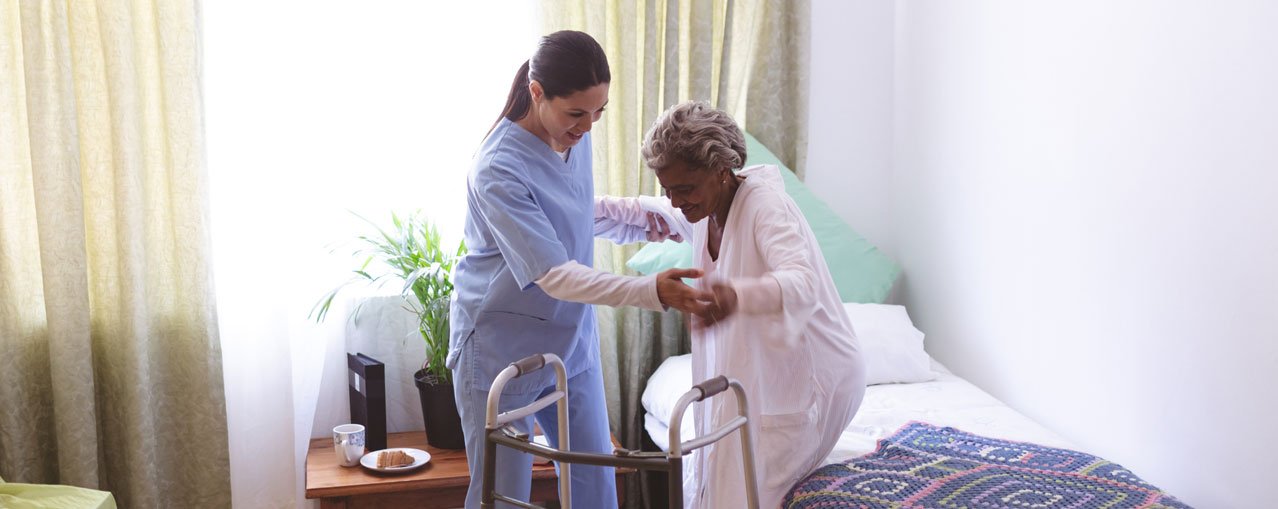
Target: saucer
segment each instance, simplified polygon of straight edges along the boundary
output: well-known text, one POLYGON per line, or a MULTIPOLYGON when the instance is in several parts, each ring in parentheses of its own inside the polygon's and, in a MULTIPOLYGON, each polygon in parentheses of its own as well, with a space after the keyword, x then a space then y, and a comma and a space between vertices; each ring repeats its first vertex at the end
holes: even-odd
POLYGON ((360 460, 360 464, 367 469, 384 473, 396 473, 412 471, 424 465, 430 461, 431 457, 430 453, 422 450, 411 448, 389 448, 382 450, 376 451, 365 454, 360 460), (409 455, 414 459, 413 463, 407 465, 378 468, 377 463, 378 455, 383 452, 396 450, 401 451, 409 455))

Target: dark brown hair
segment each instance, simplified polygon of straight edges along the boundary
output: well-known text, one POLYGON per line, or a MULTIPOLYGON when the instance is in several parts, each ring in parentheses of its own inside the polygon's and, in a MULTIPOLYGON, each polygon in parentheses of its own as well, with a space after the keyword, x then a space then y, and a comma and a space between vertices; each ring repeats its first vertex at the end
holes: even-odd
POLYGON ((584 32, 565 30, 543 36, 534 55, 519 68, 511 87, 506 104, 501 115, 490 129, 495 128, 502 118, 516 121, 526 117, 531 108, 532 100, 528 87, 532 79, 540 83, 547 99, 569 95, 610 81, 610 71, 606 56, 602 48, 594 38, 584 32))

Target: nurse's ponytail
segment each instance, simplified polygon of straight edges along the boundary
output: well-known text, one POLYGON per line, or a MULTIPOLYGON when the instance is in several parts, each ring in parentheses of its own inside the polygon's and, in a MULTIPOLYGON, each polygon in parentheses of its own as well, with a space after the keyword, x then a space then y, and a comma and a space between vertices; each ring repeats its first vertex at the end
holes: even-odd
POLYGON ((490 133, 504 117, 513 121, 521 119, 528 114, 532 101, 529 86, 530 81, 529 76, 530 61, 525 61, 518 70, 513 82, 504 108, 501 115, 490 129, 490 133))
POLYGON ((610 81, 610 71, 606 56, 602 48, 594 38, 584 32, 564 30, 541 37, 537 50, 532 57, 521 66, 514 79, 504 108, 501 115, 490 129, 490 133, 503 119, 517 121, 527 116, 533 103, 529 87, 530 81, 537 81, 541 86, 546 99, 566 96, 610 81))

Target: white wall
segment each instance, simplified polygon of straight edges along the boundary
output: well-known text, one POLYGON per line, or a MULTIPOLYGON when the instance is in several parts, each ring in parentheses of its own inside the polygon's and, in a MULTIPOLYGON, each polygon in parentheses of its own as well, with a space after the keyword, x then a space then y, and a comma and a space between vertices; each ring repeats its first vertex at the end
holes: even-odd
MULTIPOLYGON (((889 234, 890 250, 905 268, 900 295, 928 339, 928 350, 958 373, 1091 452, 1117 462, 1197 507, 1265 507, 1269 485, 1278 479, 1278 445, 1268 438, 1278 421, 1278 205, 1278 31, 1278 4, 1257 2, 1047 2, 985 1, 956 3, 897 2, 894 15, 893 148, 886 188, 887 221, 851 216, 889 234)), ((814 48, 814 82, 831 68, 857 67, 857 53, 814 48)), ((814 33, 863 21, 822 18, 814 6, 814 33)), ((813 117, 812 133, 839 129, 829 118, 813 117)), ((808 181, 833 178, 824 169, 812 164, 808 181)), ((866 180, 882 184, 882 171, 872 168, 866 180)), ((862 181, 856 174, 838 177, 849 187, 862 181)))
POLYGON ((890 183, 893 68, 893 3, 880 1, 819 0, 811 4, 812 26, 809 131, 809 146, 805 182, 856 230, 888 253, 892 254, 889 198, 886 192, 890 183))

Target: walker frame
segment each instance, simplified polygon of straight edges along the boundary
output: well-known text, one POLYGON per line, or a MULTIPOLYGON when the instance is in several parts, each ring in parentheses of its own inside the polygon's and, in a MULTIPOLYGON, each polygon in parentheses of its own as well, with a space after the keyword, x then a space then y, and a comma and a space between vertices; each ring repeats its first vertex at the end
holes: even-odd
POLYGON ((481 509, 493 509, 498 501, 524 508, 537 509, 541 507, 497 493, 495 487, 497 445, 504 446, 557 462, 559 502, 562 509, 571 509, 571 465, 576 463, 600 466, 625 467, 643 470, 665 471, 669 474, 669 508, 678 509, 683 507, 682 479, 684 455, 718 441, 734 431, 740 430, 748 507, 758 509, 758 497, 751 424, 748 418, 748 406, 743 386, 736 380, 718 376, 695 385, 678 400, 673 412, 669 429, 670 452, 643 452, 617 448, 612 454, 573 452, 570 448, 566 370, 561 359, 552 353, 533 355, 510 364, 500 372, 492 384, 487 399, 484 440, 484 464, 481 485, 481 509), (681 442, 680 429, 683 415, 691 403, 707 399, 725 391, 731 387, 738 403, 738 416, 704 436, 681 442), (539 370, 550 364, 555 372, 556 390, 526 406, 499 413, 501 393, 510 380, 539 370), (553 448, 533 442, 528 434, 518 431, 510 423, 534 414, 551 404, 557 404, 557 414, 560 448, 553 448))

